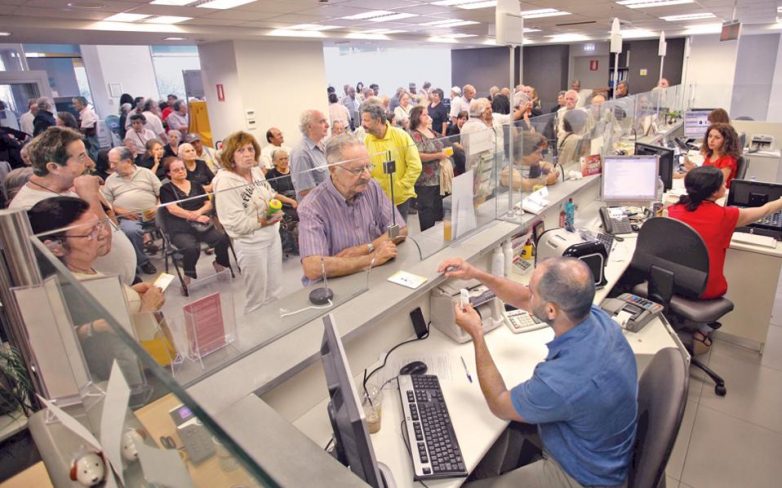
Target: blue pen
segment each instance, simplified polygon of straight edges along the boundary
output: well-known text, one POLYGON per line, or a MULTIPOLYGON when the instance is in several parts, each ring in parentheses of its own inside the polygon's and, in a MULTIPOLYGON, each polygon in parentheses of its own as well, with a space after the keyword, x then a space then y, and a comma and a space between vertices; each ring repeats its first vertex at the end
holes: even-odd
POLYGON ((460 356, 461 361, 463 365, 467 378, 471 384, 473 382, 472 378, 469 372, 465 361, 463 357, 464 356, 460 356))

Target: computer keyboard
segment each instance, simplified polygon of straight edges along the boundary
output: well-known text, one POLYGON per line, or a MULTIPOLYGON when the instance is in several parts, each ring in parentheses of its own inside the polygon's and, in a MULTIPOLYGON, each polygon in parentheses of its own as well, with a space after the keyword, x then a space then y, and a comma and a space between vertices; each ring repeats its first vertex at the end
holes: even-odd
POLYGON ((782 212, 776 212, 765 217, 756 223, 771 227, 775 227, 779 228, 782 227, 782 212))
POLYGON ((413 463, 415 480, 424 480, 468 476, 463 458, 440 386, 438 377, 434 375, 400 375, 398 379, 400 396, 406 428, 407 440, 413 463))
POLYGON ((514 310, 504 311, 507 318, 507 323, 511 331, 515 333, 520 333, 529 332, 547 327, 546 323, 541 321, 525 310, 518 309, 514 310))

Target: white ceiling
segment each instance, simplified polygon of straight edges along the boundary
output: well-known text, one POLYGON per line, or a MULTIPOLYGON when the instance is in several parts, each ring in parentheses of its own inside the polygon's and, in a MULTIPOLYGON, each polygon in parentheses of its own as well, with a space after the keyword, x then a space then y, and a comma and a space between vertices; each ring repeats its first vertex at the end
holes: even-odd
MULTIPOLYGON (((345 39, 352 32, 379 28, 401 30, 406 32, 387 35, 390 40, 375 43, 428 44, 429 37, 471 33, 474 37, 460 39, 451 45, 467 47, 490 43, 489 33, 494 23, 495 8, 487 8, 470 10, 432 5, 436 0, 260 0, 228 10, 197 8, 193 6, 206 0, 193 0, 194 5, 183 7, 151 5, 149 0, 0 0, 0 31, 11 32, 9 37, 0 37, 1 42, 105 44, 188 44, 235 39, 266 39, 276 29, 287 29, 296 24, 320 24, 338 27, 322 33, 322 39, 329 45, 348 43, 345 39), (120 12, 141 14, 192 17, 192 19, 173 25, 103 22, 109 16, 120 12), (374 10, 384 10, 413 14, 417 16, 393 22, 374 22, 366 20, 346 20, 341 18, 374 10), (438 28, 421 24, 446 19, 471 20, 478 24, 452 28, 438 28), (183 37, 182 41, 165 41, 169 37, 183 37)), ((696 0, 690 4, 634 9, 619 5, 613 0, 533 0, 522 2, 522 10, 552 8, 567 11, 570 15, 525 20, 525 27, 542 30, 525 36, 533 43, 552 42, 548 35, 581 34, 593 39, 606 39, 614 16, 623 20, 623 30, 633 28, 651 31, 646 37, 655 37, 664 29, 667 37, 692 33, 690 27, 730 20, 736 3, 736 17, 744 24, 744 32, 782 32, 782 24, 775 24, 778 6, 782 6, 782 0, 696 0), (706 20, 682 22, 665 22, 661 16, 711 12, 716 18, 706 20)), ((367 44, 366 40, 351 40, 355 44, 367 44)))

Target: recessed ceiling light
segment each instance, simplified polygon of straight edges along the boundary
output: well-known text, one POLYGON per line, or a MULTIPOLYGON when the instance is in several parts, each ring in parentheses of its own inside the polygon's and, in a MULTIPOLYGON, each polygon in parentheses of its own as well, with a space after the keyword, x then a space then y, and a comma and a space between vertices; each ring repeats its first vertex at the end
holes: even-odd
POLYGON ((678 15, 666 16, 661 17, 661 19, 671 22, 681 21, 698 20, 714 18, 716 17, 713 13, 709 13, 699 13, 678 15))
POLYGON ((645 29, 636 28, 636 29, 621 29, 621 35, 623 39, 629 39, 651 37, 658 37, 659 33, 655 32, 645 29))
POLYGON ((149 3, 155 5, 178 6, 184 6, 195 2, 198 0, 154 0, 149 3))
POLYGON ((187 39, 183 37, 167 37, 163 39, 167 41, 182 41, 187 39))
POLYGON ((540 29, 534 28, 530 28, 524 27, 523 29, 523 33, 528 33, 539 32, 542 30, 540 29))
POLYGON ((388 36, 384 34, 373 33, 359 32, 353 32, 344 36, 348 39, 371 40, 389 40, 388 36))
POLYGON ((522 17, 526 19, 539 18, 557 16, 570 15, 570 12, 562 11, 556 9, 550 8, 545 9, 539 9, 524 11, 521 12, 522 17))
POLYGON ((198 8, 223 9, 228 9, 247 4, 255 2, 257 0, 211 0, 209 2, 197 5, 198 8))
POLYGON ((98 2, 84 1, 80 1, 76 2, 70 2, 66 5, 70 8, 79 9, 100 9, 106 7, 105 3, 98 2))
POLYGON ((453 34, 445 34, 441 37, 449 37, 457 39, 475 37, 478 35, 474 34, 459 33, 455 33, 453 34))
POLYGON ((433 21, 421 24, 419 24, 425 26, 448 27, 452 27, 463 26, 467 25, 480 24, 476 21, 470 21, 458 19, 448 19, 446 20, 433 21))
POLYGON ((174 24, 182 22, 189 20, 192 20, 192 17, 174 16, 159 16, 152 18, 145 21, 146 23, 161 24, 174 24))
POLYGON ((360 20, 394 14, 395 12, 391 11, 379 10, 375 10, 353 15, 344 17, 341 19, 350 20, 360 20))
POLYGON ((0 37, 6 37, 11 35, 11 33, 9 32, 0 32, 0 37))
POLYGON ((382 34, 386 35, 390 34, 403 33, 408 31, 396 29, 390 29, 378 28, 376 29, 371 29, 356 31, 356 33, 367 34, 382 34))
POLYGON ((570 34, 562 34, 552 35, 546 36, 550 42, 577 42, 589 40, 591 39, 587 36, 582 34, 568 33, 570 34))
POLYGON ((133 22, 144 19, 150 17, 150 15, 144 14, 122 13, 118 13, 104 19, 104 21, 115 22, 133 22))
POLYGON ((442 6, 453 6, 464 9, 476 9, 487 8, 496 6, 496 0, 441 0, 433 3, 431 5, 442 6))
POLYGON ((703 34, 720 33, 722 29, 722 24, 718 23, 712 23, 708 24, 699 24, 687 26, 685 32, 688 34, 703 34))
POLYGON ((382 22, 398 20, 415 17, 419 14, 401 13, 396 13, 396 14, 379 17, 371 18, 367 20, 374 22, 382 22))
POLYGON ((268 35, 272 36, 285 37, 300 37, 321 38, 325 37, 324 33, 319 31, 294 30, 290 29, 276 29, 271 31, 268 35))
POLYGON ((320 31, 335 29, 339 28, 339 26, 328 25, 312 24, 299 24, 288 27, 288 29, 295 30, 320 31))
POLYGON ((427 42, 438 43, 458 43, 459 41, 452 37, 440 36, 432 36, 427 39, 427 42))
POLYGON ((694 0, 622 0, 615 3, 632 9, 647 8, 666 6, 694 3, 694 0))

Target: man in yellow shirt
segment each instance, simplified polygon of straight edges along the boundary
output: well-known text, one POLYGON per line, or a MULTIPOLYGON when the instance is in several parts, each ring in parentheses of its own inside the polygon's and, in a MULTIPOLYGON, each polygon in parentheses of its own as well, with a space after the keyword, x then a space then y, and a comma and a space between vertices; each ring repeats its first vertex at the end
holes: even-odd
POLYGON ((423 169, 418 149, 408 133, 389 124, 383 107, 375 103, 366 103, 360 108, 362 125, 367 134, 364 142, 369 153, 371 162, 373 166, 372 175, 378 182, 383 190, 393 201, 402 217, 406 221, 411 201, 416 196, 414 185, 423 169), (395 171, 393 175, 393 197, 389 181, 389 175, 383 173, 383 163, 390 159, 395 161, 395 171))

